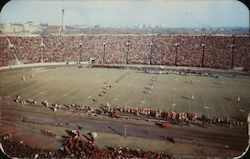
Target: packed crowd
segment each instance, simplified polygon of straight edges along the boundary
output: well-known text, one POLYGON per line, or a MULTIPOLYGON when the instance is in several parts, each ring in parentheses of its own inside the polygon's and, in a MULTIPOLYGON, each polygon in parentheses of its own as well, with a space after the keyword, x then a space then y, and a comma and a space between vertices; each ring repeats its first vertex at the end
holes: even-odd
MULTIPOLYGON (((0 138, 4 151, 8 156, 22 158, 60 158, 64 157, 62 153, 58 150, 44 150, 33 147, 26 144, 22 141, 18 142, 16 141, 11 137, 7 134, 5 134, 0 137, 0 138)), ((3 157, 4 159, 4 156, 0 156, 3 157)))
POLYGON ((245 37, 238 37, 236 38, 235 39, 235 46, 233 52, 234 50, 234 65, 237 67, 247 66, 250 62, 250 58, 247 59, 247 58, 241 58, 247 55, 244 53, 248 53, 248 57, 249 57, 249 52, 250 52, 249 48, 250 48, 249 36, 247 41, 245 37))
POLYGON ((175 45, 177 41, 176 37, 172 36, 156 36, 158 37, 154 37, 152 41, 152 49, 151 64, 160 65, 175 65, 176 50, 175 45))
POLYGON ((114 64, 141 64, 164 65, 193 66, 202 67, 202 61, 204 61, 204 67, 220 68, 227 69, 231 67, 232 59, 232 51, 234 55, 233 60, 234 66, 241 67, 247 66, 248 59, 249 45, 248 36, 238 36, 186 36, 148 35, 99 35, 77 36, 53 36, 49 35, 44 37, 1 37, 0 40, 0 65, 2 66, 12 64, 12 62, 16 57, 24 63, 49 62, 84 61, 88 61, 92 58, 101 63, 114 64))
MULTIPOLYGON (((179 45, 177 55, 177 65, 182 66, 189 66, 198 67, 202 65, 202 54, 203 50, 202 46, 205 42, 203 41, 204 37, 200 36, 196 36, 192 37, 191 36, 189 37, 179 37, 178 42, 179 40, 179 45)), ((212 65, 208 67, 213 67, 213 65, 212 65)))
POLYGON ((84 135, 86 139, 84 139, 72 133, 68 133, 68 135, 64 136, 62 148, 61 149, 65 157, 87 158, 116 158, 172 158, 171 156, 165 153, 161 153, 154 151, 146 151, 138 149, 134 150, 129 148, 123 148, 119 147, 119 148, 115 147, 99 148, 95 145, 95 141, 92 137, 85 135, 84 135))
POLYGON ((231 39, 233 38, 231 37, 224 37, 220 36, 214 37, 208 36, 206 40, 205 55, 207 57, 207 56, 212 58, 209 58, 205 58, 204 63, 205 66, 208 67, 215 66, 213 67, 219 68, 230 69, 232 58, 231 60, 232 54, 230 45, 233 44, 231 39))
POLYGON ((100 148, 95 145, 95 140, 86 134, 82 135, 86 137, 84 139, 79 135, 77 135, 71 131, 65 131, 68 133, 67 136, 62 136, 62 147, 57 150, 50 150, 40 149, 33 147, 27 145, 22 142, 16 142, 6 135, 3 135, 0 139, 6 154, 12 157, 27 158, 92 158, 96 159, 107 158, 172 158, 171 155, 154 151, 146 151, 139 149, 134 150, 134 149, 118 147, 112 147, 100 148))

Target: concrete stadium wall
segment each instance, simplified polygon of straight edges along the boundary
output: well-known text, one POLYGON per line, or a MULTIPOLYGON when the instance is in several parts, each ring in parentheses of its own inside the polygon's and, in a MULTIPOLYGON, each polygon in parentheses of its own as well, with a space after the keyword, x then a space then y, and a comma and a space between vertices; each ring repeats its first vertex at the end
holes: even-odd
POLYGON ((87 61, 92 58, 102 62, 104 58, 106 64, 125 64, 128 57, 127 62, 130 64, 149 64, 156 65, 181 66, 202 67, 202 58, 204 67, 212 68, 229 69, 231 68, 232 60, 232 52, 231 45, 235 42, 235 46, 233 50, 233 67, 247 67, 250 61, 248 53, 250 52, 249 36, 236 36, 234 41, 232 36, 190 36, 148 35, 84 35, 82 36, 46 36, 44 39, 45 49, 40 49, 41 37, 22 37, 18 36, 14 37, 0 37, 0 66, 4 66, 9 65, 15 61, 15 56, 24 63, 35 63, 40 62, 43 57, 43 62, 54 62, 77 61, 80 59, 82 61, 87 61), (9 49, 7 38, 9 38, 10 42, 14 45, 14 49, 9 49), (105 47, 105 55, 103 43, 107 44, 105 47), (129 40, 130 46, 125 45, 129 40), (153 45, 149 44, 153 41, 153 45), (205 47, 201 46, 205 43, 205 47), (80 47, 80 42, 83 45, 80 47))

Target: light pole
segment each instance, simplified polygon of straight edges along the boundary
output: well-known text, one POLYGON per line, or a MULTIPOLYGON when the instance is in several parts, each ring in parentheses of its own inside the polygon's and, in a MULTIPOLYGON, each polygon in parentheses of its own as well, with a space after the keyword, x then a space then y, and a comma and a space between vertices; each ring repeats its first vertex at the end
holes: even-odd
POLYGON ((43 63, 44 62, 43 57, 43 49, 41 47, 41 58, 40 62, 43 63))
POLYGON ((150 50, 151 48, 150 57, 150 65, 152 65, 152 56, 154 43, 153 42, 153 38, 150 44, 150 50))
POLYGON ((82 56, 82 47, 83 43, 81 41, 79 44, 79 61, 78 59, 80 65, 81 62, 82 56))
POLYGON ((235 68, 234 67, 234 55, 235 41, 235 37, 233 34, 232 39, 232 44, 230 45, 231 49, 231 69, 235 68))
POLYGON ((103 42, 103 64, 105 64, 105 53, 106 55, 105 50, 105 49, 107 45, 107 43, 105 42, 103 42))
POLYGON ((205 41, 206 39, 206 35, 203 36, 203 41, 201 45, 202 49, 202 57, 201 66, 204 67, 205 51, 205 47, 206 47, 205 41))
POLYGON ((201 44, 202 48, 202 67, 204 67, 204 62, 205 48, 206 44, 203 43, 201 44))
POLYGON ((8 49, 9 47, 10 51, 8 51, 8 60, 10 57, 10 52, 14 52, 14 45, 10 42, 9 38, 7 38, 8 44, 8 49))
POLYGON ((60 61, 58 62, 63 62, 63 52, 60 51, 60 61))
POLYGON ((128 40, 128 42, 126 44, 127 48, 126 59, 126 64, 128 64, 128 59, 129 49, 131 45, 130 40, 128 40))
MULTIPOLYGON (((8 52, 8 58, 10 58, 10 51, 11 53, 12 54, 13 54, 15 58, 17 66, 18 64, 19 66, 20 62, 17 57, 15 52, 15 48, 13 44, 10 42, 9 38, 7 38, 8 44, 8 48, 11 50, 9 51, 8 52)), ((17 51, 18 51, 18 50, 17 49, 17 51)))
POLYGON ((176 52, 175 55, 175 66, 177 66, 177 58, 178 48, 180 44, 179 42, 178 42, 174 44, 176 52))
POLYGON ((62 61, 63 52, 60 51, 60 48, 62 44, 60 41, 56 41, 58 42, 56 45, 56 51, 54 52, 54 56, 57 56, 58 53, 60 57, 59 59, 56 59, 56 62, 58 62, 62 61))
POLYGON ((40 45, 41 51, 41 61, 43 64, 44 60, 43 53, 45 46, 44 41, 44 37, 42 37, 40 45))

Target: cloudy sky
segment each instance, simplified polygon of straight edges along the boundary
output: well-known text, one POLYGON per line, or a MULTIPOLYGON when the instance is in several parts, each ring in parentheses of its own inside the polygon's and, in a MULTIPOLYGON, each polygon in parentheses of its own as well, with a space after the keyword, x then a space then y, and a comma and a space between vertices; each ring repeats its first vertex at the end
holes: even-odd
POLYGON ((28 21, 32 21, 40 23, 59 24, 61 23, 61 11, 63 7, 65 10, 65 21, 66 25, 100 25, 106 27, 113 27, 120 26, 124 27, 134 25, 163 25, 167 27, 245 27, 249 27, 249 10, 244 4, 236 0, 133 0, 81 0, 70 1, 62 0, 51 1, 47 0, 12 0, 5 5, 1 11, 0 18, 0 23, 23 23, 28 21))

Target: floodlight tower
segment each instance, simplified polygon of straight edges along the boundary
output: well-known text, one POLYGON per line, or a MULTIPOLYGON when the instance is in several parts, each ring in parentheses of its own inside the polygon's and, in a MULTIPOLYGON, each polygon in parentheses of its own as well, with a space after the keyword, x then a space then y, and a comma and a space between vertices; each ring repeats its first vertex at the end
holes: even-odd
POLYGON ((103 64, 105 64, 105 58, 106 54, 105 49, 107 45, 106 41, 105 43, 104 41, 102 45, 103 45, 103 64))
POLYGON ((205 40, 206 36, 204 34, 203 39, 203 43, 201 44, 202 50, 202 59, 201 64, 203 68, 204 66, 204 62, 205 48, 206 47, 205 40))
POLYGON ((235 68, 234 67, 234 55, 235 41, 235 35, 232 35, 232 44, 230 45, 231 49, 231 69, 235 68))
POLYGON ((131 45, 130 40, 128 40, 128 42, 126 44, 127 48, 126 59, 126 64, 128 64, 128 59, 129 49, 131 45))
POLYGON ((62 22, 61 26, 62 28, 62 32, 63 32, 65 28, 64 27, 64 9, 62 9, 62 22))
POLYGON ((64 23, 64 9, 62 9, 62 17, 61 22, 60 33, 60 37, 65 28, 64 23))

